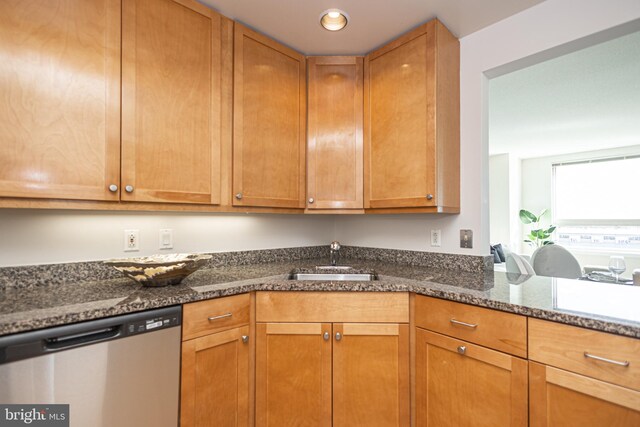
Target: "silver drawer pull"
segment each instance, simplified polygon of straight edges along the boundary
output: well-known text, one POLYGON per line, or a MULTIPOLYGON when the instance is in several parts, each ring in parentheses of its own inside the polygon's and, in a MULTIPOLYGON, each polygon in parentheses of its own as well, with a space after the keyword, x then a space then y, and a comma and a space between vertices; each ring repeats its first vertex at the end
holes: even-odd
POLYGON ((450 319, 450 322, 453 324, 467 327, 473 329, 474 329, 479 325, 475 324, 472 324, 460 321, 454 319, 450 319))
POLYGON ((457 352, 462 355, 465 355, 466 353, 466 346, 458 346, 457 348, 457 352))
POLYGON ((245 335, 244 335, 240 338, 242 338, 242 342, 245 343, 247 343, 249 340, 249 336, 245 335))
POLYGON ((213 321, 222 319, 230 317, 232 317, 232 313, 227 313, 225 314, 216 316, 208 317, 209 322, 210 321, 213 321))
POLYGON ((620 366, 627 367, 631 364, 627 361, 622 361, 622 362, 590 354, 588 352, 584 352, 584 357, 608 363, 620 366))

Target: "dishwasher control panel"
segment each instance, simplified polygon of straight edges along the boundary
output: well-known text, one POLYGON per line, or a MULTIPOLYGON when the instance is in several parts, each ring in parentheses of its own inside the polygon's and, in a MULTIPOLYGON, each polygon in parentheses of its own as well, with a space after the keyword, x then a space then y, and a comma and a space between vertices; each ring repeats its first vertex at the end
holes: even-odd
POLYGON ((129 322, 125 326, 125 332, 127 336, 135 335, 171 327, 180 326, 180 314, 172 314, 170 315, 162 315, 129 322))

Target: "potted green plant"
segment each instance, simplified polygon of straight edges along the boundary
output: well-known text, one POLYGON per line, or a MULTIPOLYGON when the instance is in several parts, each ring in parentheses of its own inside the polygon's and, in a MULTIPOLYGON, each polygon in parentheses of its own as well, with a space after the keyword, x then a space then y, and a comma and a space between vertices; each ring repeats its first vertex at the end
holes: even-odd
POLYGON ((524 242, 535 248, 555 243, 550 239, 557 226, 551 225, 546 228, 541 227, 540 223, 543 216, 547 213, 547 209, 545 209, 537 216, 525 209, 521 209, 519 212, 519 216, 522 223, 527 225, 532 223, 530 232, 524 242))

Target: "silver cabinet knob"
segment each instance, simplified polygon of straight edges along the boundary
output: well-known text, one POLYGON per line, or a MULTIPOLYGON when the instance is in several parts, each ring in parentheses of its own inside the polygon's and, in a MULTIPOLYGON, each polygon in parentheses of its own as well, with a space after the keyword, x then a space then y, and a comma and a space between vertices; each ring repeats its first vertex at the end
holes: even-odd
POLYGON ((313 197, 312 197, 308 199, 308 203, 311 204, 315 203, 313 202, 315 201, 313 197))
POLYGON ((236 199, 241 200, 243 198, 243 194, 241 193, 237 193, 235 196, 236 199))
POLYGON ((110 184, 108 188, 110 192, 115 192, 113 193, 117 192, 118 188, 118 186, 114 184, 110 184))
POLYGON ((243 343, 247 343, 249 340, 249 336, 245 335, 242 336, 242 341, 243 343))
POLYGON ((128 186, 125 186, 125 191, 128 193, 132 193, 134 191, 134 187, 130 185, 126 185, 128 186))
POLYGON ((457 350, 459 354, 464 355, 466 352, 466 346, 458 346, 457 350))
POLYGON ((431 194, 427 194, 426 197, 427 200, 431 200, 433 199, 433 195, 431 194))
POLYGON ((324 340, 327 341, 329 340, 330 336, 329 332, 324 332, 323 337, 324 340))
POLYGON ((342 336, 340 332, 337 332, 335 335, 335 339, 336 341, 340 341, 342 338, 342 336))

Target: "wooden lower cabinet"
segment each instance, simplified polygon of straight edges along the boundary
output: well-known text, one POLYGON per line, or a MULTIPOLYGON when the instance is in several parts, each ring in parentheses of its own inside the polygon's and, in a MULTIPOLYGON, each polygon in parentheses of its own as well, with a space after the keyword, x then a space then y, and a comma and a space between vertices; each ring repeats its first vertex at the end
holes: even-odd
POLYGON ((358 324, 347 323, 333 325, 333 427, 370 426, 410 426, 409 386, 409 326, 405 324, 358 324))
POLYGON ((598 427, 603 426, 614 427, 633 427, 640 426, 640 392, 570 372, 530 361, 529 371, 530 391, 530 427, 550 427, 554 426, 571 427, 598 427))
POLYGON ((257 328, 256 371, 256 426, 319 426, 358 427, 409 426, 409 349, 408 324, 258 323, 257 328))
POLYGON ((331 323, 257 323, 256 328, 256 427, 310 426, 331 426, 331 370, 332 366, 331 353, 331 323))
POLYGON ((248 342, 249 326, 244 326, 182 342, 182 371, 180 427, 198 426, 233 427, 250 425, 249 367, 250 347, 248 342))
POLYGON ((415 395, 416 415, 415 426, 426 427, 463 427, 528 426, 527 375, 527 361, 510 355, 422 329, 416 327, 415 380, 415 395))

